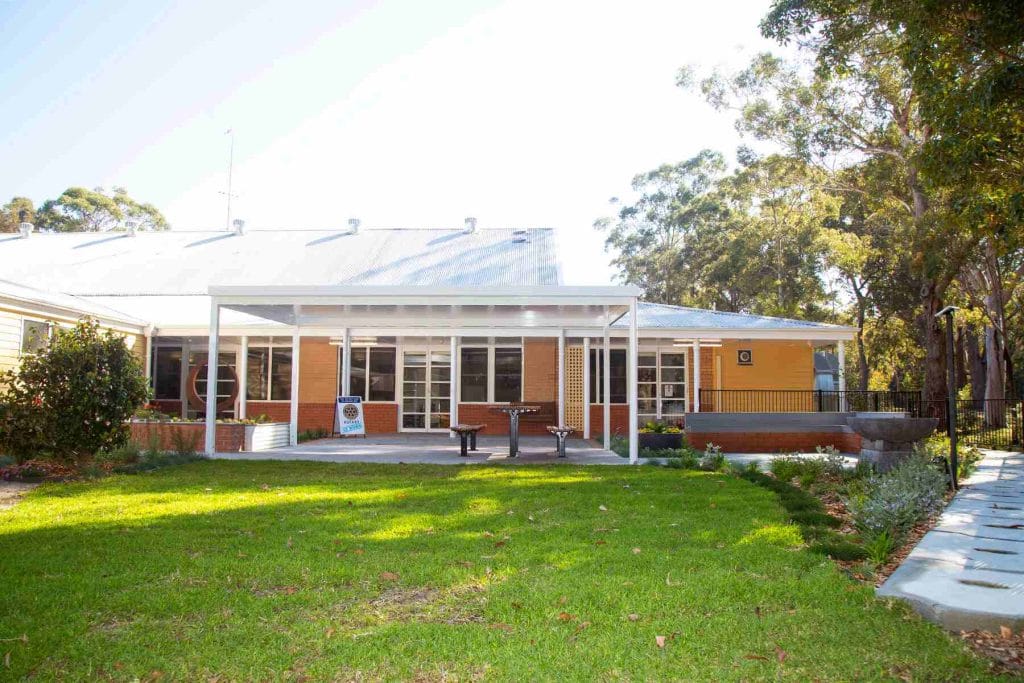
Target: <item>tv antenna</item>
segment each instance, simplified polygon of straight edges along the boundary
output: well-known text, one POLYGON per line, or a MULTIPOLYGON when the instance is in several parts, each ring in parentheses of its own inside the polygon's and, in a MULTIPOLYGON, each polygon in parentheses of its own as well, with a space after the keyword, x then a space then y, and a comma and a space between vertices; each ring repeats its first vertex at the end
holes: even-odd
POLYGON ((234 141, 234 136, 233 129, 227 129, 224 134, 230 136, 229 159, 227 186, 227 191, 220 193, 226 196, 226 215, 225 230, 231 230, 231 199, 236 196, 232 192, 233 159, 234 141))

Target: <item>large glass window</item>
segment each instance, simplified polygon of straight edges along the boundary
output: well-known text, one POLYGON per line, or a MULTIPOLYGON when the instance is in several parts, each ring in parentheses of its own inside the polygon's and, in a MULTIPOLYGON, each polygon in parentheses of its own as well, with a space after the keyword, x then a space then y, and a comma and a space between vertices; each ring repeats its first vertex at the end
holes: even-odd
POLYGON ((658 415, 657 404, 657 390, 658 356, 657 352, 649 353, 638 353, 638 367, 637 371, 638 381, 637 387, 638 391, 638 412, 640 424, 657 420, 658 415))
POLYGON ((461 373, 460 400, 464 402, 476 402, 483 403, 488 401, 488 348, 469 348, 463 347, 460 354, 461 362, 459 369, 461 373))
MULTIPOLYGON (((610 354, 610 403, 617 404, 627 403, 626 360, 626 351, 622 349, 611 349, 610 354)), ((603 403, 604 385, 603 387, 604 359, 603 349, 592 349, 590 369, 591 379, 591 403, 603 403)))
POLYGON ((25 319, 22 324, 22 330, 21 353, 26 354, 36 353, 46 348, 49 342, 51 324, 46 322, 30 320, 25 319))
POLYGON ((496 348, 494 352, 495 356, 494 367, 495 365, 494 401, 502 403, 520 401, 522 396, 522 348, 496 348))
POLYGON ((154 351, 154 370, 153 374, 154 388, 154 397, 158 399, 181 400, 181 367, 182 353, 180 348, 156 347, 154 351))
MULTIPOLYGON (((374 401, 391 402, 395 401, 396 349, 391 347, 352 347, 351 352, 351 364, 349 378, 351 395, 360 397, 365 401, 374 401)), ((339 376, 339 396, 342 391, 341 382, 339 376)))
POLYGON ((268 394, 268 383, 270 360, 270 348, 255 348, 249 347, 247 355, 247 376, 246 380, 247 400, 262 401, 267 400, 268 394))
POLYGON ((686 371, 686 352, 661 352, 660 357, 660 414, 663 421, 674 423, 680 423, 687 410, 686 371))
POLYGON ((288 348, 273 348, 271 356, 270 385, 270 400, 290 400, 291 395, 292 350, 288 348))

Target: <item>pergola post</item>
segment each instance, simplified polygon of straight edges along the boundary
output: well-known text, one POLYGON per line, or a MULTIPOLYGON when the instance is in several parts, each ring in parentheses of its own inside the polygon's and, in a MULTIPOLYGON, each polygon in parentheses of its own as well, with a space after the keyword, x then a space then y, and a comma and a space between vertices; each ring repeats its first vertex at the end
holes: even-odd
POLYGON ((216 423, 217 401, 218 352, 220 307, 216 299, 211 299, 211 310, 209 331, 207 365, 207 381, 205 427, 205 453, 209 456, 213 456, 216 451, 216 423))
POLYGON ((582 399, 583 411, 583 439, 591 439, 590 398, 590 336, 585 336, 583 342, 583 395, 582 399))
POLYGON ((610 402, 610 331, 607 324, 604 329, 603 342, 603 361, 601 369, 601 379, 603 386, 603 444, 605 450, 610 450, 611 446, 611 428, 610 423, 611 419, 610 402))
POLYGON ((292 340, 291 388, 290 395, 290 421, 289 430, 290 444, 293 446, 297 445, 299 409, 300 330, 297 324, 293 327, 292 340))
POLYGON ((153 387, 152 369, 153 355, 152 335, 153 331, 153 326, 149 324, 144 331, 145 347, 144 372, 148 383, 151 388, 153 387))
POLYGON ((238 418, 244 420, 247 416, 247 383, 248 343, 248 335, 242 335, 240 339, 240 354, 237 365, 238 369, 238 418))
POLYGON ((341 388, 341 392, 343 396, 347 396, 351 394, 350 380, 351 372, 351 329, 345 328, 343 332, 343 347, 341 369, 342 377, 341 388))
POLYGON ((629 346, 627 368, 629 412, 629 459, 631 464, 638 464, 638 391, 637 380, 638 350, 638 311, 637 300, 635 296, 630 300, 630 317, 629 346))
MULTIPOLYGON (((458 424, 458 398, 457 391, 458 385, 457 380, 458 336, 452 335, 450 339, 450 378, 449 419, 449 425, 454 426, 458 424)), ((449 430, 449 437, 453 440, 456 436, 454 431, 449 430)))
POLYGON ((557 425, 560 427, 565 425, 565 328, 559 330, 558 343, 558 388, 557 425))
POLYGON ((700 341, 698 338, 693 345, 694 352, 693 356, 694 360, 693 375, 694 379, 693 386, 693 412, 700 413, 701 367, 701 352, 700 341))

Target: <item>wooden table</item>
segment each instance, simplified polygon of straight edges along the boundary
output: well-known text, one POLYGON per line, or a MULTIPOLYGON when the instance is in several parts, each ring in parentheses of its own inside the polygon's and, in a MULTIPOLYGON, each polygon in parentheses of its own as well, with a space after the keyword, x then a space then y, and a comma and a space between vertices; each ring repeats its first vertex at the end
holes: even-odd
POLYGON ((517 404, 508 404, 510 405, 497 407, 493 410, 507 414, 510 422, 509 431, 510 444, 509 453, 509 457, 517 457, 518 452, 520 415, 539 412, 540 406, 517 404))

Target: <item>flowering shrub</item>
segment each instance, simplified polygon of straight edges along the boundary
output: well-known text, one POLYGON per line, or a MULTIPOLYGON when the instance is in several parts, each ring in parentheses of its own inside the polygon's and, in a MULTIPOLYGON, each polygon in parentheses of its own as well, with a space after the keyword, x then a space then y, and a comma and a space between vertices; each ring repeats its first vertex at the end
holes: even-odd
POLYGON ((723 470, 726 464, 726 459, 722 451, 722 447, 711 442, 707 443, 702 457, 700 461, 700 465, 701 469, 709 471, 718 471, 723 470))
POLYGON ((668 434, 679 434, 683 431, 680 427, 660 422, 649 421, 639 428, 639 433, 668 434))
POLYGON ((99 451, 116 447, 126 442, 129 435, 128 421, 134 411, 146 401, 148 389, 141 365, 128 348, 123 337, 110 331, 102 332, 95 320, 83 319, 75 327, 68 329, 56 328, 47 348, 24 357, 17 372, 8 371, 0 377, 0 449, 20 460, 46 455, 71 460, 87 458, 99 451))
POLYGON ((887 533, 892 539, 900 539, 917 523, 938 511, 942 506, 946 484, 945 476, 933 465, 921 457, 914 457, 905 461, 886 474, 873 477, 866 482, 861 492, 848 499, 848 508, 856 527, 869 539, 887 533))

